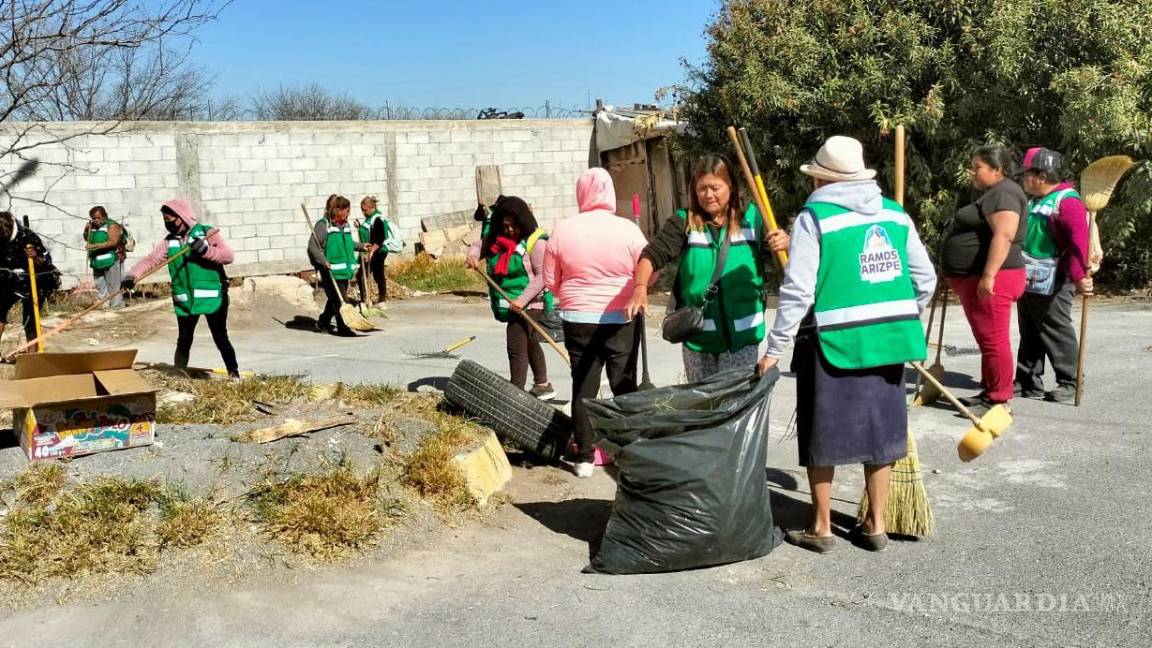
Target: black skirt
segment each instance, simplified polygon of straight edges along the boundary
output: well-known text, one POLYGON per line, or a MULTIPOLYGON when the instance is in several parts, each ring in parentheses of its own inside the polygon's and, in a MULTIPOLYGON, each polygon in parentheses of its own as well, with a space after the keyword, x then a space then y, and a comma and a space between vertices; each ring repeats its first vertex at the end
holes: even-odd
POLYGON ((857 370, 840 369, 830 364, 823 354, 814 331, 809 329, 797 336, 792 366, 797 378, 797 429, 800 466, 831 466, 853 464, 882 465, 894 462, 906 456, 907 440, 907 418, 903 365, 893 365, 857 370))

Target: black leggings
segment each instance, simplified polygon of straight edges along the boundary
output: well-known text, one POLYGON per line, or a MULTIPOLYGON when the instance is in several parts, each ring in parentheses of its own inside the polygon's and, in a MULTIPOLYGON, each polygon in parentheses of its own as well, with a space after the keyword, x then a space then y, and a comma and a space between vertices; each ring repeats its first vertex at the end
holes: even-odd
MULTIPOLYGON (((377 288, 377 302, 382 302, 386 301, 387 291, 387 280, 385 270, 385 263, 388 251, 383 248, 378 248, 372 255, 368 262, 368 266, 377 288)), ((367 294, 366 279, 363 272, 363 266, 358 272, 357 278, 360 291, 362 296, 367 294)))
POLYGON ((588 324, 564 322, 565 346, 572 362, 571 371, 573 384, 572 413, 578 450, 576 462, 593 462, 595 434, 587 413, 584 399, 595 399, 599 391, 602 372, 606 371, 612 393, 617 396, 637 391, 636 371, 640 338, 637 334, 637 325, 634 321, 626 324, 588 324))
POLYGON ((548 382, 546 361, 539 337, 524 318, 529 317, 539 324, 544 312, 538 309, 530 310, 526 309, 519 314, 513 314, 507 324, 506 335, 507 354, 509 359, 511 382, 521 389, 525 388, 529 368, 531 368, 535 384, 544 384, 548 382))
MULTIPOLYGON (((229 304, 229 299, 225 290, 222 299, 222 303, 217 312, 203 316, 207 322, 214 342, 221 355, 226 369, 230 375, 238 374, 238 365, 235 351, 229 340, 227 328, 227 320, 229 304)), ((196 328, 200 319, 201 315, 190 315, 188 316, 177 316, 178 330, 178 337, 174 360, 176 367, 187 368, 196 328)))
POLYGON ((322 266, 315 266, 327 299, 324 309, 319 318, 320 325, 326 327, 330 325, 334 317, 338 329, 343 330, 347 327, 340 314, 340 308, 343 303, 342 297, 347 294, 350 280, 333 280, 329 269, 322 266))
MULTIPOLYGON (((22 322, 26 338, 29 341, 37 338, 31 297, 12 292, 7 292, 0 297, 0 323, 7 324, 7 316, 14 305, 19 301, 22 305, 22 322)), ((40 291, 38 295, 39 306, 42 316, 47 296, 46 292, 40 291)))

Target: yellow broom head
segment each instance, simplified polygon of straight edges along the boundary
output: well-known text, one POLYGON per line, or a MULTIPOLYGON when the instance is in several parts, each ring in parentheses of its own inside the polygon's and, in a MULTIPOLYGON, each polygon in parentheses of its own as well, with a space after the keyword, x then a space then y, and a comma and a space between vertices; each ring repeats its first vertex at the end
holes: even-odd
POLYGON ((1125 155, 1117 155, 1105 157, 1095 161, 1085 168, 1081 175, 1080 190, 1086 209, 1090 212, 1098 212, 1106 207, 1117 184, 1135 163, 1131 158, 1125 155))
POLYGON ((355 331, 365 332, 377 330, 375 325, 369 320, 362 316, 354 306, 346 304, 340 308, 340 314, 346 325, 351 329, 355 331))
MULTIPOLYGON (((919 537, 931 535, 935 525, 933 512, 927 495, 914 437, 909 431, 907 443, 907 455, 895 463, 891 472, 891 484, 885 516, 886 532, 890 534, 919 537)), ((858 511, 858 521, 863 522, 866 518, 870 506, 866 491, 862 496, 858 511)))

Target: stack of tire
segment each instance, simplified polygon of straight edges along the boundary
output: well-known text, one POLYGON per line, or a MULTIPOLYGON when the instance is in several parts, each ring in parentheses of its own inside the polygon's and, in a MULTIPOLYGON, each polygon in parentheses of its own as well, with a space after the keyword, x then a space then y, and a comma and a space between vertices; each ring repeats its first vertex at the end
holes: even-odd
POLYGON ((445 390, 445 397, 453 405, 495 431, 500 439, 548 461, 557 461, 565 451, 572 436, 574 428, 572 419, 561 411, 536 398, 473 361, 461 360, 445 390))

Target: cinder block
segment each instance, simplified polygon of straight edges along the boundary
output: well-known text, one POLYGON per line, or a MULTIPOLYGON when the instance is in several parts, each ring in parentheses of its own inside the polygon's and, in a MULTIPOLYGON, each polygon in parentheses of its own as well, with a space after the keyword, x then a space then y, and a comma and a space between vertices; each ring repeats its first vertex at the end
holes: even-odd
POLYGON ((267 197, 267 188, 263 185, 253 184, 240 187, 240 197, 243 198, 262 199, 267 197))
POLYGON ((153 147, 145 147, 133 148, 132 159, 140 161, 146 161, 159 160, 163 159, 162 147, 155 146, 153 147))
POLYGON ((235 225, 229 228, 228 235, 230 239, 237 240, 241 240, 257 236, 257 231, 256 226, 247 224, 243 225, 235 225))
POLYGON ((134 189, 136 185, 136 178, 132 175, 113 175, 106 178, 106 189, 134 189))
POLYGON ((285 251, 282 249, 259 249, 257 252, 259 262, 279 261, 284 260, 285 256, 285 251))
POLYGON ((97 191, 107 189, 107 179, 101 176, 91 175, 76 175, 74 178, 74 185, 77 189, 97 191))
POLYGON ((265 161, 261 159, 244 158, 240 160, 240 170, 243 172, 261 172, 266 170, 265 161))
POLYGON ((430 140, 430 135, 428 131, 412 131, 404 134, 404 141, 409 144, 427 144, 430 140))
POLYGON ((274 158, 266 161, 266 168, 268 171, 281 172, 290 170, 291 166, 289 159, 279 158, 274 158))
POLYGON ((291 160, 291 168, 294 170, 310 171, 317 169, 316 161, 311 158, 298 157, 291 160))
POLYGON ((130 161, 135 159, 132 148, 121 144, 111 148, 104 149, 102 158, 106 161, 130 161))

